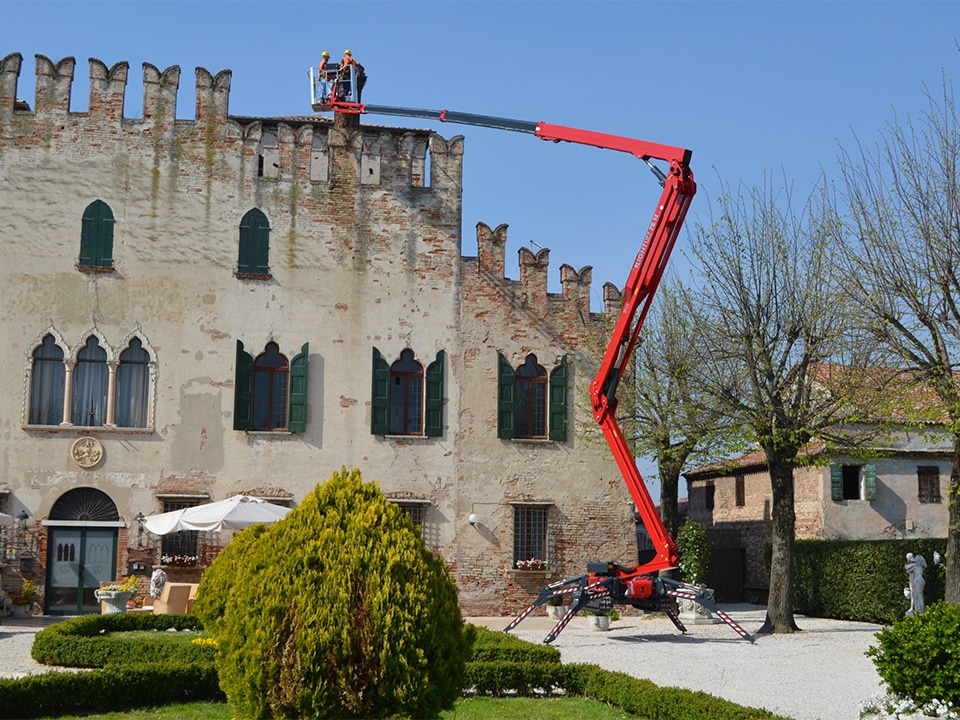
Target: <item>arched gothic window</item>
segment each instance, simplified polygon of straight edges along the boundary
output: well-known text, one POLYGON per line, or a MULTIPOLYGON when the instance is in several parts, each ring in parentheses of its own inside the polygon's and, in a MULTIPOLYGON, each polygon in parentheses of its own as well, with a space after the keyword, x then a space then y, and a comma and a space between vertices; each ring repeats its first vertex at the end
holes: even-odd
POLYGON ((73 389, 71 415, 72 422, 78 426, 101 426, 105 424, 106 418, 107 393, 109 376, 107 365, 107 353, 100 345, 99 338, 90 335, 84 348, 79 351, 73 377, 73 389))
POLYGON ((130 342, 127 349, 120 354, 117 372, 116 389, 115 424, 120 427, 147 427, 148 419, 150 372, 150 357, 139 338, 133 337, 130 342))
POLYGON ((29 424, 38 425, 58 425, 63 421, 65 378, 64 351, 57 345, 53 335, 47 334, 43 339, 42 343, 33 353, 32 373, 30 383, 30 397, 29 424))

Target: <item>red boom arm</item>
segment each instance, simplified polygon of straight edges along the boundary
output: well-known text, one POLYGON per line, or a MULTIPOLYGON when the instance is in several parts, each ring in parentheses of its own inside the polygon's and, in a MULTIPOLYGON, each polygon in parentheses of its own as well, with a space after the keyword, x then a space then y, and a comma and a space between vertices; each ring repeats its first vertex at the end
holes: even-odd
POLYGON ((670 169, 663 181, 664 189, 624 288, 622 309, 597 374, 590 386, 590 395, 595 419, 603 431, 657 553, 654 559, 635 571, 649 573, 678 566, 677 548, 660 518, 615 416, 617 405, 616 391, 621 377, 634 351, 638 336, 696 190, 689 164, 691 154, 689 150, 589 131, 538 123, 535 134, 545 140, 566 141, 627 152, 642 160, 657 159, 670 162, 670 169))

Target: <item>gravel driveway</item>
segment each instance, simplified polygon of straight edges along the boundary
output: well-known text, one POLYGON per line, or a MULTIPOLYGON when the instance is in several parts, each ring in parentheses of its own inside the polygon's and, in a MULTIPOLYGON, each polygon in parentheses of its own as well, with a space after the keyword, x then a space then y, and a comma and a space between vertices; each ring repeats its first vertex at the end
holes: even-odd
MULTIPOLYGON (((688 625, 688 634, 680 634, 663 614, 623 618, 612 624, 609 632, 599 632, 588 629, 585 618, 575 617, 554 643, 565 663, 584 662, 649 680, 660 686, 673 686, 702 691, 746 706, 762 708, 796 720, 857 720, 861 702, 883 692, 883 685, 872 661, 863 653, 876 642, 874 636, 882 626, 795 616, 802 633, 756 636, 753 644, 740 638, 726 625, 688 625)), ((722 608, 749 632, 754 632, 765 621, 765 606, 723 604, 722 608)), ((525 619, 512 633, 523 639, 540 643, 555 621, 540 614, 525 619)), ((473 623, 502 630, 511 619, 475 618, 473 623)))

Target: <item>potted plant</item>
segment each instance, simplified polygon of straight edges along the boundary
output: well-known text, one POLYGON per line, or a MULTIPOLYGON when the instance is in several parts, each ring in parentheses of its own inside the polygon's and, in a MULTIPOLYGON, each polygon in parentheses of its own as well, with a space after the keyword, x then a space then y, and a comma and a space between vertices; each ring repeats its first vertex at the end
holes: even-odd
POLYGON ((139 593, 139 585, 138 578, 134 575, 130 575, 122 583, 113 583, 94 591, 94 595, 99 602, 103 603, 103 614, 110 614, 125 613, 127 609, 127 603, 135 598, 139 593))
POLYGON ((584 614, 586 615, 589 629, 596 631, 608 631, 610 628, 610 623, 619 619, 619 615, 615 609, 604 612, 587 610, 584 614))
POLYGON ((23 581, 20 593, 12 600, 14 616, 16 618, 29 618, 33 613, 33 607, 36 600, 36 585, 34 581, 27 579, 23 581))
POLYGON ((563 599, 562 595, 553 595, 546 601, 547 613, 551 618, 560 619, 565 614, 567 609, 563 604, 563 599))
POLYGON ((517 560, 516 565, 517 569, 524 570, 547 570, 547 564, 545 561, 535 557, 528 560, 517 560))

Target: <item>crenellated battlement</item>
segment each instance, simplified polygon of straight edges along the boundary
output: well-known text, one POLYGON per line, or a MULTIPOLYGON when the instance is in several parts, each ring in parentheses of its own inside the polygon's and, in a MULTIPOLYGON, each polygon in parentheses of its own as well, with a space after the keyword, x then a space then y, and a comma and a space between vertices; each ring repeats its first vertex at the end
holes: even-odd
POLYGON ((162 172, 164 162, 177 162, 170 170, 182 181, 185 165, 195 164, 203 168, 208 180, 220 170, 241 164, 240 174, 248 180, 294 183, 326 183, 346 187, 377 187, 398 191, 412 188, 459 191, 462 177, 462 136, 446 140, 428 131, 363 126, 357 123, 338 125, 329 119, 313 115, 285 118, 229 116, 229 106, 232 72, 226 69, 214 74, 201 66, 195 69, 196 102, 193 120, 177 120, 177 105, 181 68, 175 65, 162 70, 149 63, 143 63, 143 109, 141 118, 123 117, 130 64, 121 61, 110 67, 100 59, 90 57, 90 91, 88 111, 79 113, 70 109, 76 61, 70 56, 57 62, 36 54, 36 85, 33 104, 17 95, 24 57, 17 52, 0 59, 0 149, 15 144, 22 148, 43 148, 56 153, 62 146, 77 158, 102 156, 108 149, 97 135, 115 142, 109 150, 133 159, 142 156, 162 172))
POLYGON ((129 64, 125 62, 118 63, 108 70, 106 65, 96 58, 90 58, 90 91, 89 112, 91 116, 103 116, 118 120, 122 118, 129 64))
MULTIPOLYGON (((592 278, 592 266, 585 266, 578 271, 567 263, 560 266, 561 294, 548 292, 548 280, 550 249, 542 248, 535 252, 524 246, 518 250, 519 281, 515 281, 505 277, 505 251, 508 233, 508 224, 502 224, 493 229, 481 221, 476 227, 478 254, 477 258, 464 258, 466 267, 475 266, 479 294, 499 297, 512 306, 529 310, 535 315, 546 318, 561 326, 582 327, 589 317, 596 321, 600 316, 590 314, 590 297, 592 278)), ((605 313, 619 313, 619 291, 609 282, 604 288, 605 313)))

